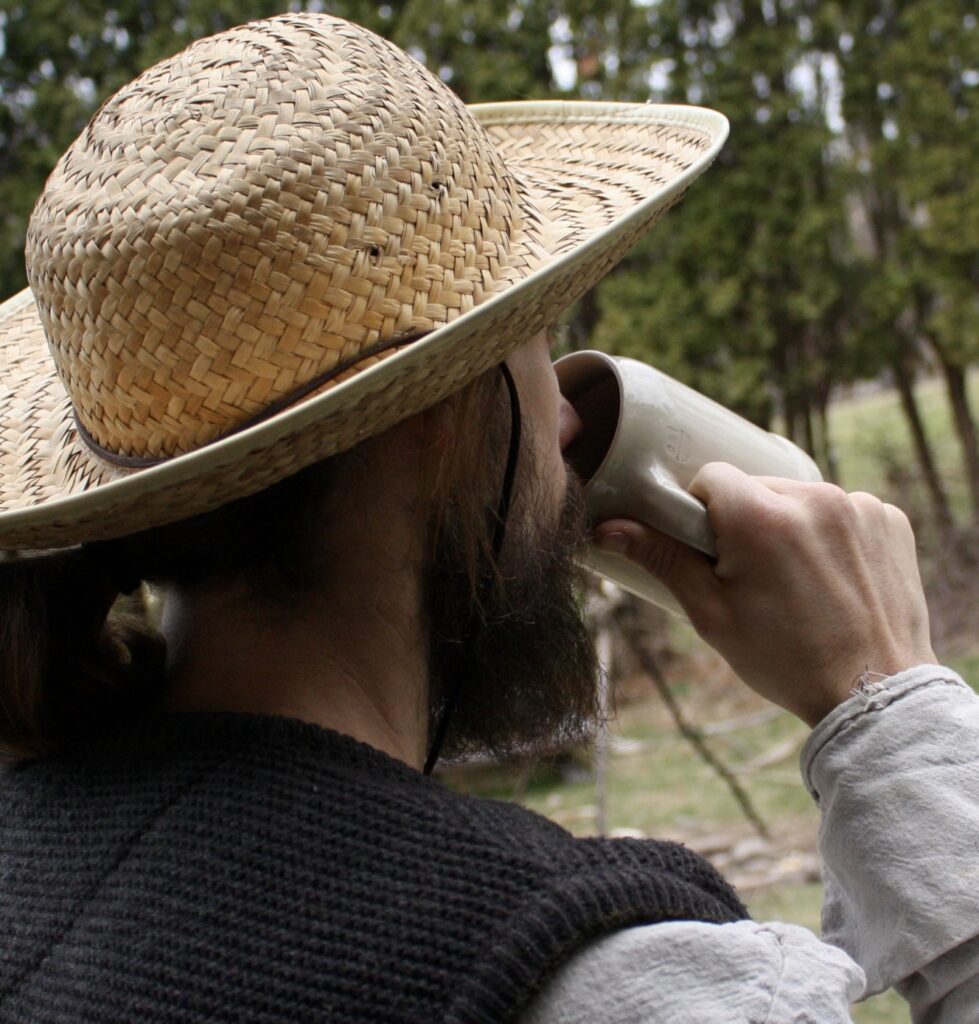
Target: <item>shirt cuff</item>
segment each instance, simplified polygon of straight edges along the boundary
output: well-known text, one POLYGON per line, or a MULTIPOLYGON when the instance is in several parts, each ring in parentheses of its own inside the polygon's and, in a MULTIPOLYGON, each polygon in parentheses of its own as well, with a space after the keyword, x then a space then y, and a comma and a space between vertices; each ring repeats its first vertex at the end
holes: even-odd
POLYGON ((946 667, 933 664, 923 664, 856 688, 849 699, 829 713, 812 731, 800 754, 800 765, 803 781, 812 798, 819 804, 819 792, 814 777, 817 773, 817 762, 824 751, 847 741, 857 731, 870 727, 883 711, 899 704, 911 695, 922 689, 950 686, 973 692, 957 673, 946 667))

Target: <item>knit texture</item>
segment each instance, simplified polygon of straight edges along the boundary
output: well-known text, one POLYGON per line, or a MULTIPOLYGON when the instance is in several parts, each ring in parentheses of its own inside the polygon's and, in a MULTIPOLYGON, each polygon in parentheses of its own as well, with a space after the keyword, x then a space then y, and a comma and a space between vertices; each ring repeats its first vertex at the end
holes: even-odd
POLYGON ((0 776, 0 1017, 3 1024, 290 1022, 395 1022, 465 1024, 512 1021, 558 964, 589 938, 624 926, 675 919, 725 922, 746 916, 735 894, 705 860, 678 845, 651 841, 576 839, 547 820, 513 805, 460 796, 372 748, 318 727, 283 718, 224 714, 175 716, 49 759, 6 769, 0 776))

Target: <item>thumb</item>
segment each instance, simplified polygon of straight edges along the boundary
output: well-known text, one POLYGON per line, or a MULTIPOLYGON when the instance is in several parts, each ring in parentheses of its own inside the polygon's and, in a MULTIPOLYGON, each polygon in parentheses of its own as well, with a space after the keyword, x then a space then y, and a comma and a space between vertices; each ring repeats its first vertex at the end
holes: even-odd
POLYGON ((717 582, 710 563, 704 554, 648 525, 627 519, 605 520, 594 529, 594 542, 601 550, 625 556, 662 582, 686 610, 692 604, 697 604, 717 582))

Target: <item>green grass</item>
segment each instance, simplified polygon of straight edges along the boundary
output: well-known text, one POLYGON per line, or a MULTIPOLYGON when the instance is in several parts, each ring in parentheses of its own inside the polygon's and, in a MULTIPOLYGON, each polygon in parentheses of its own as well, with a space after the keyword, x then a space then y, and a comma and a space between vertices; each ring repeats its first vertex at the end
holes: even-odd
POLYGON ((974 689, 979 690, 979 651, 971 651, 945 659, 945 663, 959 673, 974 689))
MULTIPOLYGON (((621 752, 612 751, 608 785, 608 829, 634 829, 657 835, 702 832, 744 823, 739 809, 712 769, 699 758, 651 700, 623 709, 611 730, 613 741, 625 741, 621 752)), ((554 819, 577 834, 592 834, 595 823, 595 791, 587 759, 577 766, 581 780, 568 782, 549 762, 531 767, 494 768, 453 776, 468 791, 505 799, 517 797, 523 804, 554 819)), ((799 819, 812 818, 812 806, 795 773, 795 752, 783 763, 751 777, 747 785, 763 816, 799 819)), ((788 713, 710 742, 731 763, 744 763, 788 739, 799 749, 808 730, 788 713)))
MULTIPOLYGON (((887 495, 898 504, 910 503, 926 508, 926 495, 919 479, 908 481, 901 494, 894 494, 894 482, 888 479, 887 465, 913 466, 913 455, 910 434, 896 394, 890 390, 832 404, 829 414, 830 434, 837 453, 842 486, 849 490, 864 490, 887 495)), ((932 443, 936 461, 955 513, 964 519, 968 514, 968 498, 959 449, 943 384, 940 380, 932 379, 918 383, 915 392, 925 430, 932 443)), ((968 389, 974 407, 979 409, 979 372, 969 376, 968 389)))

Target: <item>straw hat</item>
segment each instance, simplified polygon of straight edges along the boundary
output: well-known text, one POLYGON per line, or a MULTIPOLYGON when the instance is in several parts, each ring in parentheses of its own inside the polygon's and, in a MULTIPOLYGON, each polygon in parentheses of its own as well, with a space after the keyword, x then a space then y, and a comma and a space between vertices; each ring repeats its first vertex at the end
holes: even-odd
POLYGON ((0 307, 0 549, 47 549, 116 536, 193 515, 259 490, 317 460, 338 453, 454 392, 544 327, 613 266, 714 158, 728 133, 724 117, 702 108, 600 103, 528 102, 465 107, 446 86, 396 46, 359 27, 326 15, 296 14, 253 23, 201 41, 145 73, 103 105, 51 174, 29 224, 27 258, 30 287, 0 307))

